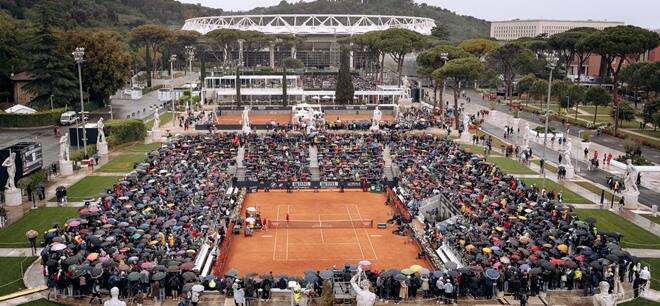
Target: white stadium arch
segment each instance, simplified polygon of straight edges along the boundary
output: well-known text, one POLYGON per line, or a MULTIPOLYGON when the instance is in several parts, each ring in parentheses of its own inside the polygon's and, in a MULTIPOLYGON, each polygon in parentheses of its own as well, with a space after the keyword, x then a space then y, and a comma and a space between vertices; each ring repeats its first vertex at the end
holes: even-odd
POLYGON ((204 34, 217 29, 223 29, 250 30, 270 34, 313 35, 352 35, 361 34, 372 31, 385 30, 391 28, 402 28, 410 30, 429 36, 435 24, 434 20, 429 18, 405 16, 365 15, 306 14, 284 14, 282 15, 235 15, 202 17, 187 19, 182 29, 198 32, 204 34))

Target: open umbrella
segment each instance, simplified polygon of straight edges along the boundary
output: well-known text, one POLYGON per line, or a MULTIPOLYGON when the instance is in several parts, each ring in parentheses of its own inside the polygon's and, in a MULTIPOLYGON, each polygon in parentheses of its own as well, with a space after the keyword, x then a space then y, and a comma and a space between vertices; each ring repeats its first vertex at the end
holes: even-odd
POLYGON ((189 271, 184 273, 183 274, 182 276, 185 281, 189 281, 194 280, 198 278, 196 274, 193 272, 189 271))
POLYGON ((159 281, 165 278, 166 277, 166 273, 162 272, 158 272, 154 274, 153 273, 152 280, 157 281, 159 281))
POLYGON ((199 284, 194 284, 196 285, 192 286, 191 291, 196 292, 200 292, 204 291, 204 286, 203 286, 199 284))
POLYGON ((333 274, 333 272, 328 270, 322 270, 321 272, 320 270, 319 276, 324 280, 328 280, 332 278, 333 274))
POLYGON ((401 273, 405 275, 411 275, 415 272, 409 268, 407 268, 402 270, 401 269, 401 273))
POLYGON ((61 243, 56 243, 52 245, 51 244, 50 250, 53 251, 60 251, 66 249, 66 245, 65 245, 61 243))
POLYGON ((449 270, 454 270, 458 268, 458 264, 454 262, 449 262, 445 264, 446 268, 449 270))
POLYGON ((32 229, 31 229, 26 232, 26 236, 27 238, 32 239, 36 238, 39 234, 38 232, 32 229))
POLYGON ((430 275, 430 270, 429 270, 425 268, 422 268, 417 272, 421 275, 430 275))
POLYGON ((238 272, 240 271, 236 270, 238 269, 232 268, 226 272, 225 275, 225 276, 230 277, 234 277, 234 278, 238 276, 238 272))
POLYGON ((496 269, 488 268, 485 273, 486 277, 493 280, 497 280, 498 279, 500 275, 499 271, 495 270, 496 269))
POLYGON ((140 273, 138 272, 132 272, 128 274, 127 279, 130 281, 138 281, 140 278, 140 273))

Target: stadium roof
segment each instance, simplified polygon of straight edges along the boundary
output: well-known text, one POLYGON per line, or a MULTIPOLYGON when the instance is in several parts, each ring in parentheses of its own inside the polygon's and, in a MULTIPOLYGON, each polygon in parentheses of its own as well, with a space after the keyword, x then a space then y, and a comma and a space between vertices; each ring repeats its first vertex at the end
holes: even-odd
POLYGON ((363 15, 319 14, 285 14, 283 15, 235 15, 202 17, 187 19, 182 29, 194 31, 204 34, 217 29, 229 29, 258 31, 267 34, 317 35, 350 35, 361 34, 372 31, 385 30, 391 28, 402 28, 414 31, 428 36, 435 24, 433 19, 419 17, 403 16, 363 15))

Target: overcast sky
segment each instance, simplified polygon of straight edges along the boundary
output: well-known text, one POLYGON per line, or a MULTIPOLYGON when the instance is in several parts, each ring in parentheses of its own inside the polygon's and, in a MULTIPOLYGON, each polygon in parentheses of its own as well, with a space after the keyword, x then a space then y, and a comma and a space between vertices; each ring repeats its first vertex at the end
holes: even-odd
MULTIPOLYGON (((424 2, 437 6, 443 7, 463 15, 468 15, 491 21, 496 20, 544 18, 549 19, 586 19, 619 21, 652 29, 660 29, 660 0, 533 0, 415 0, 419 2, 424 2)), ((268 6, 277 4, 281 0, 178 0, 187 3, 200 3, 206 6, 230 10, 246 10, 260 6, 268 6)), ((287 0, 294 3, 300 0, 287 0)))

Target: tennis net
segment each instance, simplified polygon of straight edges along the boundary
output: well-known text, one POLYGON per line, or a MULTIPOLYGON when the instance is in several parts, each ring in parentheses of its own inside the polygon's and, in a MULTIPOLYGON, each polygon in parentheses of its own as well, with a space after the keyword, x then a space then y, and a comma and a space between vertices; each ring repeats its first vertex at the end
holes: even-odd
POLYGON ((358 219, 356 220, 287 220, 268 220, 268 227, 273 228, 319 228, 323 229, 334 228, 373 228, 373 219, 358 219))

